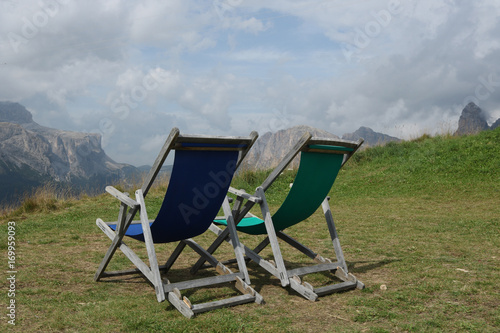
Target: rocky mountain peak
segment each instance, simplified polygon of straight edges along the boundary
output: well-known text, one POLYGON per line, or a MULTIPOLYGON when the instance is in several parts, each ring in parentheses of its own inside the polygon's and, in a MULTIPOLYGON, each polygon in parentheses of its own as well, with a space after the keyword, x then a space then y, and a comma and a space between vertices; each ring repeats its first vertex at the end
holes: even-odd
POLYGON ((353 133, 347 133, 342 136, 342 139, 355 141, 361 138, 365 139, 365 145, 371 146, 380 145, 393 141, 402 141, 398 138, 394 137, 381 133, 375 132, 371 128, 362 126, 353 133))
POLYGON ((10 102, 0 102, 0 122, 6 122, 20 124, 25 124, 32 123, 33 121, 32 115, 25 107, 18 103, 10 102))
POLYGON ((488 124, 482 111, 477 105, 471 102, 465 106, 465 107, 462 111, 459 121, 458 128, 454 135, 478 134, 481 131, 489 129, 488 124))

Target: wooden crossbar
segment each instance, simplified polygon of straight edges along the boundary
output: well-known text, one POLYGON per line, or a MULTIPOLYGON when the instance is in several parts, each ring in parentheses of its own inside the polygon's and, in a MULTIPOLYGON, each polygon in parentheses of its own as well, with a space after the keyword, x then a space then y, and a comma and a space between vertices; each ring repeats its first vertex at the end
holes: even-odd
POLYGON ((343 282, 336 284, 323 287, 319 287, 314 289, 314 294, 315 292, 318 296, 322 296, 336 292, 339 292, 356 288, 357 284, 358 283, 354 282, 346 281, 348 282, 343 282))
POLYGON ((231 274, 221 275, 197 279, 189 281, 184 281, 167 284, 164 285, 165 292, 169 292, 176 288, 182 290, 207 286, 225 283, 235 281, 236 277, 237 276, 241 277, 243 275, 239 273, 233 273, 231 274))
POLYGON ((214 301, 201 304, 194 304, 192 310, 196 314, 208 311, 225 307, 230 305, 231 306, 243 304, 255 301, 256 297, 249 294, 241 295, 222 300, 214 301))
POLYGON ((287 270, 287 274, 290 276, 296 275, 300 276, 313 273, 327 271, 334 270, 338 267, 340 263, 338 262, 333 262, 335 263, 318 264, 311 266, 302 267, 293 269, 287 270))

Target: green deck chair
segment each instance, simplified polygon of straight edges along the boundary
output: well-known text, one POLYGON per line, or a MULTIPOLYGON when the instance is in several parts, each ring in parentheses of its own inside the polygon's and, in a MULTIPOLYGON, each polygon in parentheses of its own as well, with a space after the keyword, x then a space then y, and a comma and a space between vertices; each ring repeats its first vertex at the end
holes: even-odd
MULTIPOLYGON (((279 278, 283 287, 289 286, 307 299, 314 301, 320 296, 335 292, 357 288, 363 289, 365 285, 349 273, 340 244, 329 204, 328 194, 335 180, 340 169, 362 144, 363 140, 356 142, 338 139, 312 138, 310 134, 306 133, 257 190, 254 195, 250 195, 241 190, 230 188, 229 191, 237 196, 236 200, 233 206, 233 211, 238 231, 253 235, 266 235, 265 239, 253 250, 245 246, 245 255, 275 276, 279 278), (284 232, 285 229, 305 220, 313 214, 320 206, 322 207, 335 252, 336 258, 335 262, 323 257, 291 237, 284 232), (283 171, 292 160, 300 152, 300 165, 292 186, 286 198, 277 211, 271 216, 266 199, 265 192, 273 182, 283 171), (280 249, 278 238, 292 246, 318 263, 315 265, 293 269, 286 269, 280 249), (324 287, 314 288, 307 282, 302 282, 301 276, 322 271, 329 271, 342 281, 324 287), (258 254, 270 244, 273 254, 273 261, 264 259, 258 254), (256 204, 260 205, 263 220, 248 212, 256 204)), ((221 229, 216 225, 227 225, 226 220, 217 218, 210 229, 219 236, 207 251, 212 252, 225 240, 229 240, 227 228, 221 229)), ((200 259, 190 271, 194 272, 202 267, 204 260, 200 259)))

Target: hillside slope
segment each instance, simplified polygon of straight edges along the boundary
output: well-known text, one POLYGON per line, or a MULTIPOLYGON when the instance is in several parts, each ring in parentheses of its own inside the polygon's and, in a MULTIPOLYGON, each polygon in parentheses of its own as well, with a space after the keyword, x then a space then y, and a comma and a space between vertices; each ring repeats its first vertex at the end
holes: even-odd
MULTIPOLYGON (((209 331, 216 326, 220 331, 277 332, 329 331, 335 326, 341 332, 378 331, 382 332, 409 331, 413 332, 444 331, 498 332, 500 313, 498 293, 500 260, 499 161, 500 129, 464 137, 423 137, 415 141, 391 144, 356 153, 339 175, 331 193, 330 204, 349 271, 366 284, 366 289, 322 296, 319 302, 309 302, 281 287, 279 281, 251 262, 248 266, 251 280, 266 300, 266 305, 251 304, 201 314, 193 320, 188 320, 167 303, 159 304, 150 285, 140 278, 118 276, 103 282, 94 282, 93 276, 111 242, 94 223, 98 217, 106 221, 115 221, 119 210, 118 200, 107 194, 68 200, 52 199, 33 201, 7 216, 0 216, 0 227, 15 225, 18 256, 15 261, 18 282, 15 300, 19 314, 16 319, 16 331, 29 332, 53 331, 106 332, 150 331, 161 332, 209 331)), ((324 256, 333 259, 332 246, 320 208, 313 216, 287 230, 290 235, 324 256)), ((272 210, 285 195, 294 172, 286 171, 266 194, 272 210)), ((194 251, 182 256, 167 276, 173 281, 183 280, 197 257, 194 251)), ((268 171, 241 172, 232 184, 236 187, 246 184, 249 193, 268 175, 268 171)), ((152 188, 146 198, 149 218, 155 218, 166 190, 164 186, 152 188)), ((229 288, 201 288, 187 295, 197 300, 232 295, 229 288)), ((281 249, 290 264, 298 267, 307 262, 300 253, 283 243, 281 249)), ((157 257, 165 263, 177 244, 157 244, 157 257)), ((110 264, 110 269, 129 269, 133 267, 118 251, 110 264)), ((127 239, 127 244, 145 258, 147 252, 142 243, 127 239)), ((231 259, 230 244, 215 253, 219 260, 231 259)), ((307 281, 315 285, 332 280, 329 276, 318 274, 307 281)), ((216 237, 210 232, 195 239, 207 247, 216 237)), ((242 242, 252 247, 261 242, 241 235, 242 242)), ((10 296, 6 291, 0 299, 6 305, 10 296)), ((0 242, 0 249, 7 253, 7 242, 0 242)))
POLYGON ((105 153, 101 146, 101 138, 100 134, 74 132, 55 129, 42 126, 33 121, 31 113, 23 106, 17 103, 7 102, 0 102, 0 203, 16 201, 26 192, 49 181, 74 188, 80 188, 91 191, 96 188, 103 189, 104 184, 115 181, 126 176, 138 175, 139 171, 133 166, 115 162, 105 153))
POLYGON ((381 196, 393 193, 412 195, 417 192, 426 192, 430 189, 449 191, 470 191, 472 186, 479 186, 500 189, 500 129, 489 131, 484 131, 476 135, 466 136, 442 136, 432 137, 424 136, 416 140, 397 143, 390 143, 383 147, 375 147, 359 152, 353 156, 339 177, 339 181, 336 185, 338 190, 347 191, 360 191, 375 196, 381 196), (349 181, 354 182, 349 184, 350 188, 341 187, 349 181))
MULTIPOLYGON (((342 197, 365 197, 410 196, 425 193, 431 193, 437 195, 446 195, 454 191, 473 191, 478 186, 497 191, 500 198, 500 128, 495 130, 484 131, 476 135, 466 136, 438 136, 434 137, 424 136, 416 140, 400 142, 391 142, 383 146, 371 147, 365 150, 359 151, 353 156, 340 172, 331 192, 331 196, 342 197)), ((253 193, 271 170, 243 174, 235 180, 233 186, 253 193)), ((288 194, 289 183, 293 181, 294 172, 288 172, 278 178, 268 191, 272 196, 271 201, 278 203, 288 194)))

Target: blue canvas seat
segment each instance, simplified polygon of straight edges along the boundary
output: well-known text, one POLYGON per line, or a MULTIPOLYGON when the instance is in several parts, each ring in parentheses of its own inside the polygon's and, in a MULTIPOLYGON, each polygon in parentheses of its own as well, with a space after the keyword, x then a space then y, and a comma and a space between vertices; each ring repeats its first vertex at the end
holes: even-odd
POLYGON ((175 127, 170 134, 143 185, 135 194, 135 200, 111 186, 106 187, 106 191, 120 200, 120 208, 117 222, 104 222, 98 218, 96 224, 113 241, 95 275, 96 281, 104 277, 141 273, 154 285, 158 301, 163 301, 166 297, 184 316, 191 317, 197 313, 221 307, 251 302, 262 302, 262 297, 250 287, 250 282, 242 250, 235 229, 231 233, 232 245, 237 258, 239 271, 234 273, 202 248, 193 238, 202 234, 209 228, 214 218, 222 206, 230 228, 234 228, 234 221, 226 194, 235 171, 241 161, 257 138, 257 134, 253 132, 249 137, 210 137, 181 135, 175 127), (167 279, 166 274, 187 245, 211 264, 221 276, 172 283, 167 279), (175 150, 174 162, 167 190, 160 209, 154 220, 149 220, 144 199, 163 164, 169 152, 175 150), (185 297, 181 297, 180 290, 208 286, 235 280, 237 289, 243 292, 243 295, 197 305, 192 303, 185 297), (121 249, 124 254, 136 265, 136 269, 122 271, 104 272, 117 247, 121 249), (149 266, 140 259, 131 248, 122 241, 125 236, 146 243, 149 260, 149 266), (154 244, 178 242, 177 246, 170 256, 165 265, 158 265, 154 244), (132 221, 138 211, 140 215, 140 221, 132 221))
MULTIPOLYGON (((167 243, 197 236, 206 231, 210 225, 212 218, 217 215, 230 184, 236 163, 238 156, 238 145, 216 146, 209 146, 203 145, 202 148, 234 148, 235 150, 214 151, 206 150, 183 150, 177 149, 169 183, 161 208, 154 222, 150 223, 151 232, 153 237, 153 243, 167 243), (231 170, 227 170, 227 163, 232 163, 231 170), (222 175, 220 179, 216 178, 217 174, 222 175)), ((144 235, 140 223, 129 227, 125 235, 144 242, 144 235)), ((113 230, 117 225, 109 225, 113 230)))

